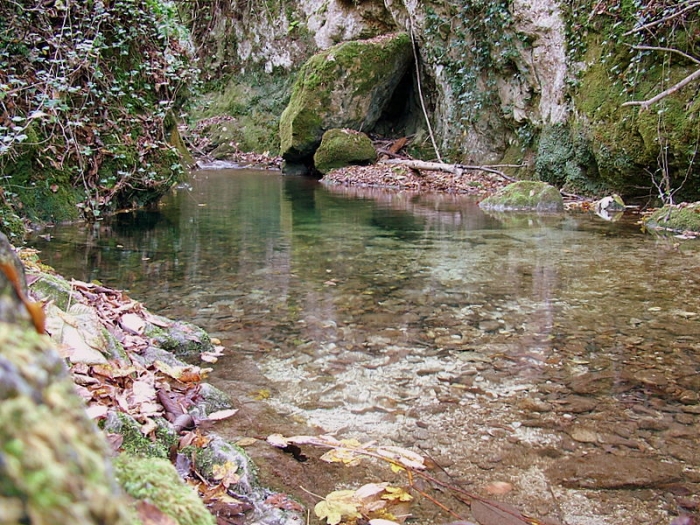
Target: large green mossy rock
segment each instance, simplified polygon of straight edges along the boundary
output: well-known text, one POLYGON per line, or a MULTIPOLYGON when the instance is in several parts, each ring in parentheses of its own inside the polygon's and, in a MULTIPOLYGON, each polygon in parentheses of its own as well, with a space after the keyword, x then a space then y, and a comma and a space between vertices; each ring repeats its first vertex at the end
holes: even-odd
POLYGON ((378 120, 412 61, 412 50, 410 37, 404 33, 381 36, 367 40, 346 42, 332 47, 311 57, 302 68, 294 85, 290 101, 280 120, 281 154, 287 162, 303 162, 311 158, 320 143, 324 131, 334 128, 348 128, 358 130, 369 130, 378 120))
POLYGON ((544 182, 532 181, 519 181, 503 188, 493 195, 481 201, 480 206, 483 210, 496 211, 523 211, 546 212, 560 212, 564 209, 562 197, 558 189, 544 182))
POLYGON ((75 386, 62 360, 54 349, 49 338, 14 324, 0 323, 0 521, 3 525, 27 523, 38 524, 126 524, 125 503, 113 474, 106 442, 86 413, 83 402, 75 392, 75 386))
POLYGON ((377 155, 371 140, 366 134, 348 129, 331 129, 324 133, 320 144, 314 155, 314 165, 319 172, 325 174, 334 169, 351 165, 364 165, 375 162, 377 155))
POLYGON ((668 205, 661 208, 655 212, 645 220, 645 228, 652 230, 663 230, 677 232, 687 232, 700 233, 700 202, 674 206, 668 205))
POLYGON ((156 506, 162 512, 173 518, 180 525, 213 525, 217 522, 214 517, 206 508, 193 487, 186 485, 182 480, 173 465, 167 459, 137 457, 122 453, 115 461, 115 467, 119 481, 124 489, 129 495, 138 500, 144 500, 156 506))

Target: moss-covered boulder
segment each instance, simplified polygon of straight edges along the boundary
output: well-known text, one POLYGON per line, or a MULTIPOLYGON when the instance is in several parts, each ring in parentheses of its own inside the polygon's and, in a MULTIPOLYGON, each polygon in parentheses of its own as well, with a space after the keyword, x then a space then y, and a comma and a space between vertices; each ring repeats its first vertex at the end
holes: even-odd
POLYGON ((493 195, 481 201, 480 206, 483 210, 500 211, 524 211, 547 212, 560 212, 564 209, 562 197, 558 189, 544 182, 530 181, 519 181, 503 188, 493 195))
POLYGON ((173 353, 177 358, 185 360, 198 360, 201 353, 214 350, 210 336, 202 329, 191 323, 183 321, 175 321, 159 316, 151 315, 151 319, 158 323, 149 322, 145 324, 144 335, 151 338, 154 343, 160 348, 173 353))
POLYGON ((14 324, 0 323, 0 510, 2 524, 34 523, 39 524, 67 523, 94 524, 129 524, 124 512, 124 502, 114 477, 105 440, 85 412, 83 403, 74 390, 75 386, 49 338, 14 324))
POLYGON ((122 454, 115 461, 115 468, 120 484, 129 495, 138 500, 144 500, 156 506, 162 512, 173 518, 180 525, 213 525, 217 522, 214 517, 206 508, 194 489, 184 483, 171 463, 167 459, 138 457, 122 454))
POLYGON ((314 163, 317 170, 324 174, 334 169, 350 165, 365 165, 374 162, 377 156, 371 140, 365 133, 346 129, 331 129, 324 133, 320 144, 314 155, 314 163))
POLYGON ((291 98, 281 117, 280 128, 281 153, 285 160, 292 163, 303 163, 311 159, 325 131, 334 128, 348 128, 358 130, 369 130, 378 120, 412 61, 412 50, 410 37, 405 33, 379 36, 369 40, 345 42, 318 53, 310 58, 301 69, 293 88, 291 98))
POLYGON ((654 230, 666 230, 676 232, 691 232, 700 234, 700 201, 695 203, 678 205, 668 205, 661 208, 655 212, 645 220, 645 225, 647 229, 654 230))

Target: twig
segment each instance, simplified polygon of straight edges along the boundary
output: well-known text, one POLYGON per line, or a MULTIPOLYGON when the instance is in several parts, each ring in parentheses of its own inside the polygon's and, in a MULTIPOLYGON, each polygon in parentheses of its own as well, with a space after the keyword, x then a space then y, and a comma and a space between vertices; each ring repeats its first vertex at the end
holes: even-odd
POLYGON ((653 21, 623 33, 623 36, 628 36, 633 34, 660 24, 671 20, 695 8, 700 7, 700 2, 693 2, 686 7, 672 14, 653 21))
POLYGON ((639 50, 643 50, 658 51, 674 53, 678 54, 689 60, 694 62, 700 65, 700 60, 686 53, 675 48, 672 48, 660 46, 634 45, 636 46, 632 46, 632 49, 639 50))

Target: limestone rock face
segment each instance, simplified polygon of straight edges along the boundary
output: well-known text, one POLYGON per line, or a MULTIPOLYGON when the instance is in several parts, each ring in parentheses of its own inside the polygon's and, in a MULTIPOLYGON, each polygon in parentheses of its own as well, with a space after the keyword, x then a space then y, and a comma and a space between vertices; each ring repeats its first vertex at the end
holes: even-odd
POLYGON ((324 133, 319 147, 314 155, 314 163, 317 170, 324 174, 334 169, 350 165, 362 165, 371 163, 376 160, 376 151, 369 137, 363 133, 351 130, 331 129, 324 133))
POLYGON ((302 68, 294 85, 290 101, 280 120, 281 153, 286 161, 294 163, 308 162, 318 146, 325 131, 332 128, 346 128, 369 131, 379 119, 412 61, 411 37, 404 33, 381 36, 368 40, 348 42, 334 46, 311 57, 302 68))
POLYGON ((563 199, 558 189, 546 183, 534 181, 520 181, 507 186, 492 196, 485 199, 479 204, 482 209, 496 211, 524 211, 547 212, 563 212, 563 199))

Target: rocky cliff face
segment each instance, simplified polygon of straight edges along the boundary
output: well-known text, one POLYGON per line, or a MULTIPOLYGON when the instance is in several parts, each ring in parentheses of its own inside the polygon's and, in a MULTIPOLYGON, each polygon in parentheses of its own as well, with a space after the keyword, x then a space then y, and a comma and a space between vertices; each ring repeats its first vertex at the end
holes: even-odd
MULTIPOLYGON (((239 83, 254 71, 265 72, 269 80, 293 77, 309 56, 340 42, 406 30, 413 37, 419 57, 420 87, 442 157, 455 162, 484 163, 502 162, 526 165, 516 175, 544 172, 546 179, 577 191, 590 192, 643 186, 642 192, 655 193, 663 177, 683 177, 686 172, 697 178, 692 151, 697 151, 698 135, 688 129, 687 122, 698 118, 693 88, 678 91, 664 101, 680 111, 662 126, 651 128, 638 108, 619 108, 624 101, 647 99, 688 74, 692 61, 677 54, 630 50, 634 44, 671 46, 691 56, 697 43, 698 8, 667 18, 680 9, 676 3, 603 1, 512 0, 449 2, 406 0, 303 0, 295 3, 282 0, 220 0, 217 5, 228 6, 229 13, 212 14, 214 32, 200 42, 212 71, 236 71, 239 83), (675 144, 664 166, 656 161, 665 142, 675 144), (642 33, 634 28, 654 20, 655 24, 642 33), (654 67, 658 73, 644 79, 654 67), (669 132, 660 137, 658 130, 662 128, 669 132), (668 76, 659 73, 665 66, 668 76)), ((386 128, 387 134, 415 134, 414 147, 426 156, 432 156, 414 77, 401 87, 405 99, 410 101, 386 128)), ((279 91, 281 109, 285 107, 291 84, 279 91)), ((661 105, 654 109, 661 114, 667 112, 661 105)), ((695 191, 687 182, 684 189, 695 191)))

